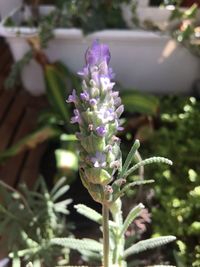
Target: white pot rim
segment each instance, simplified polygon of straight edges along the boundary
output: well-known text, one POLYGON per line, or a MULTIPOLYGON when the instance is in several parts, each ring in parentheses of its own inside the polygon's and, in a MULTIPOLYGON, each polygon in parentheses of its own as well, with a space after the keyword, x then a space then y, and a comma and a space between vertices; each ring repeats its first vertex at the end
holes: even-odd
MULTIPOLYGON (((99 38, 109 40, 124 40, 128 41, 136 38, 140 39, 158 38, 162 37, 165 38, 169 38, 169 36, 160 32, 143 30, 141 29, 107 29, 92 33, 86 36, 87 39, 92 39, 99 38)), ((0 24, 0 35, 5 37, 16 38, 16 37, 29 38, 38 35, 39 30, 37 27, 17 26, 13 27, 4 25, 6 21, 9 17, 13 17, 19 11, 21 7, 18 7, 13 10, 6 18, 4 18, 0 24)), ((54 37, 57 38, 78 39, 83 38, 84 34, 82 30, 78 28, 58 28, 53 30, 54 37)), ((52 10, 53 6, 40 6, 40 8, 46 12, 49 10, 52 10)))

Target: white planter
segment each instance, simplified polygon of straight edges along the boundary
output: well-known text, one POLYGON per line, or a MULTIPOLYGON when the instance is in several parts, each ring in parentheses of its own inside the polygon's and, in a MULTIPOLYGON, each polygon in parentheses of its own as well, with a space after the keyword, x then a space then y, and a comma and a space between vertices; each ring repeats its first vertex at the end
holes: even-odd
POLYGON ((10 262, 9 258, 2 258, 4 259, 0 259, 0 267, 8 267, 9 265, 9 260, 10 262))
MULTIPOLYGON (((54 31, 55 39, 50 42, 47 50, 45 51, 51 61, 62 60, 72 71, 76 72, 83 68, 84 63, 84 59, 83 55, 87 47, 90 46, 93 40, 98 39, 102 42, 107 43, 110 47, 112 57, 111 61, 111 65, 116 75, 117 80, 126 88, 132 88, 147 92, 162 93, 188 93, 191 89, 194 82, 200 78, 200 60, 194 56, 186 49, 176 44, 169 36, 165 36, 158 33, 150 32, 139 30, 107 30, 94 33, 84 37, 81 30, 77 29, 58 29, 54 31)), ((1 26, 0 32, 7 40, 11 48, 15 60, 19 60, 30 49, 26 41, 27 36, 37 34, 37 29, 23 28, 8 28, 1 26)), ((39 65, 33 59, 30 64, 25 68, 22 74, 22 78, 25 88, 30 92, 35 95, 41 94, 45 91, 42 71, 39 65)), ((16 13, 14 18, 19 19, 19 18, 16 13)))
MULTIPOLYGON (((138 17, 140 22, 142 23, 146 21, 151 21, 160 28, 164 29, 165 28, 168 26, 168 21, 172 11, 163 7, 158 7, 140 6, 140 4, 137 8, 137 17, 138 17)), ((135 26, 132 20, 133 15, 131 9, 129 5, 123 4, 122 7, 123 16, 125 20, 127 25, 131 28, 134 28, 135 26)))
POLYGON ((0 0, 0 18, 3 19, 15 8, 19 7, 22 3, 22 0, 0 0))

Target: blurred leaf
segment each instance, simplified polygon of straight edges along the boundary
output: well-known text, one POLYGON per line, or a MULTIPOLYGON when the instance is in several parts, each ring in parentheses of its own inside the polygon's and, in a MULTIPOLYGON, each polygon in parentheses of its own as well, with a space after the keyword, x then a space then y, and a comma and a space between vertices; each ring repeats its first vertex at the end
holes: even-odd
POLYGON ((17 252, 15 252, 14 255, 12 263, 12 267, 21 267, 21 262, 17 252))
POLYGON ((141 203, 139 204, 130 211, 124 222, 120 235, 122 237, 124 234, 125 236, 125 233, 127 230, 129 226, 134 220, 134 219, 138 217, 143 209, 144 209, 144 205, 141 203))
POLYGON ((135 140, 134 144, 132 145, 131 150, 130 150, 126 159, 123 165, 122 170, 119 175, 119 178, 123 178, 125 173, 126 173, 130 165, 134 158, 134 156, 137 150, 140 146, 140 144, 139 140, 135 140))
POLYGON ((124 258, 126 258, 131 255, 134 254, 136 254, 145 251, 149 249, 152 249, 157 247, 162 246, 170 242, 172 242, 176 240, 176 237, 172 236, 161 236, 163 237, 153 238, 149 239, 140 241, 137 243, 133 245, 129 248, 125 250, 124 254, 124 258))
POLYGON ((10 157, 20 153, 21 152, 28 149, 32 149, 36 147, 39 144, 49 139, 59 135, 60 133, 58 129, 49 127, 43 127, 26 136, 23 138, 17 143, 0 154, 0 162, 4 161, 5 160, 10 157))
POLYGON ((139 162, 132 167, 128 170, 127 171, 124 176, 124 178, 128 177, 130 174, 142 166, 143 166, 155 163, 164 163, 170 165, 172 165, 172 161, 166 158, 162 157, 150 157, 152 158, 148 158, 139 162))
POLYGON ((82 239, 68 238, 55 238, 51 240, 51 243, 54 244, 58 245, 72 249, 77 250, 85 250, 101 252, 103 248, 101 243, 98 242, 94 240, 86 238, 82 239))
POLYGON ((65 194, 69 189, 69 185, 65 185, 63 186, 55 192, 52 196, 53 201, 57 200, 59 198, 65 194))
POLYGON ((77 212, 93 221, 94 221, 99 224, 103 223, 102 222, 102 215, 97 212, 89 207, 85 206, 87 205, 81 204, 79 204, 74 206, 77 211, 77 212))
POLYGON ((156 115, 158 111, 159 105, 159 100, 157 97, 150 95, 137 92, 130 89, 130 91, 127 91, 123 92, 121 97, 126 111, 131 113, 136 112, 143 114, 152 115, 156 115))

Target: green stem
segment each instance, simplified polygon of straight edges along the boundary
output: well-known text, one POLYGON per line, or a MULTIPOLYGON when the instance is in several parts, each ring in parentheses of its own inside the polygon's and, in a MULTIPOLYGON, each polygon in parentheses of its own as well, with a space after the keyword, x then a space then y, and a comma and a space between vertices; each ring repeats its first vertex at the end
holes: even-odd
POLYGON ((125 241, 124 236, 119 236, 123 224, 122 209, 122 205, 121 200, 120 198, 116 200, 111 207, 111 211, 113 219, 117 226, 118 226, 115 233, 115 247, 113 253, 113 264, 120 267, 125 266, 126 266, 126 264, 123 260, 123 256, 124 250, 125 241))
POLYGON ((103 204, 102 207, 103 224, 103 267, 109 267, 109 209, 106 204, 103 204))

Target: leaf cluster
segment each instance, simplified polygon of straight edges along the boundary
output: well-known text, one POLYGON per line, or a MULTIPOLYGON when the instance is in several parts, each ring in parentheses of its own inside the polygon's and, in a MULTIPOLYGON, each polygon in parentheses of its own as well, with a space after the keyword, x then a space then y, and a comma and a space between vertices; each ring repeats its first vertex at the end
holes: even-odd
POLYGON ((177 42, 182 44, 186 47, 193 53, 198 56, 200 56, 200 52, 199 31, 198 10, 198 5, 194 3, 191 7, 186 10, 182 10, 180 7, 180 3, 176 5, 175 4, 175 8, 172 13, 170 19, 172 25, 174 25, 171 29, 170 31, 172 36, 177 42))
MULTIPOLYGON (((144 207, 141 203, 130 211, 126 219, 119 224, 112 220, 109 221, 110 243, 110 254, 111 260, 114 264, 119 251, 117 250, 121 250, 121 256, 120 261, 125 263, 130 256, 138 253, 164 245, 175 240, 175 236, 165 236, 157 238, 153 238, 141 241, 138 242, 127 247, 126 242, 122 241, 125 237, 125 234, 129 226, 133 221, 133 220, 139 216, 144 207), (123 247, 120 246, 121 242, 123 243, 123 247)), ((51 243, 58 245, 75 250, 79 251, 81 253, 84 260, 91 263, 100 264, 102 256, 103 251, 103 247, 101 242, 96 241, 92 239, 86 239, 64 238, 54 238, 51 243)), ((75 207, 79 213, 93 221, 94 221, 101 226, 103 220, 102 215, 98 213, 94 210, 82 204, 75 205, 75 207)), ((129 243, 127 239, 127 244, 129 243)))
POLYGON ((45 266, 51 266, 54 264, 58 263, 58 256, 65 260, 67 264, 69 251, 67 250, 61 250, 60 247, 52 245, 50 241, 53 237, 65 236, 69 234, 69 228, 70 224, 66 222, 65 215, 69 215, 68 206, 71 202, 71 198, 61 201, 58 200, 68 191, 69 186, 65 184, 65 178, 58 181, 50 192, 49 191, 44 180, 41 177, 36 184, 34 190, 29 190, 24 183, 16 190, 4 183, 0 182, 1 203, 0 206, 0 235, 3 236, 3 243, 0 245, 8 250, 10 258, 14 258, 13 263, 20 260, 21 256, 26 261, 31 260, 45 262, 45 266))
MULTIPOLYGON (((112 192, 108 201, 109 208, 112 215, 112 220, 109 221, 110 250, 109 253, 112 264, 117 264, 125 266, 125 263, 130 256, 156 247, 164 245, 175 240, 175 236, 166 236, 144 240, 131 245, 129 240, 125 239, 126 233, 130 225, 140 214, 144 207, 141 203, 134 207, 129 213, 125 219, 122 218, 121 203, 121 198, 131 187, 142 184, 153 182, 152 180, 137 180, 130 183, 125 179, 133 172, 142 167, 148 164, 157 163, 165 163, 171 165, 171 161, 163 157, 153 157, 140 161, 131 167, 133 159, 138 149, 140 144, 138 140, 136 140, 127 156, 122 168, 119 172, 116 180, 108 186, 112 188, 112 192)), ((54 238, 51 243, 71 249, 74 249, 80 252, 83 256, 84 260, 91 263, 96 261, 100 262, 102 258, 103 246, 101 242, 98 242, 90 239, 60 238, 54 238)), ((94 210, 82 204, 80 204, 75 206, 78 212, 101 226, 103 221, 103 216, 94 210)))
POLYGON ((142 153, 146 156, 151 154, 155 149, 162 156, 168 155, 173 161, 175 166, 168 170, 162 165, 157 165, 151 166, 146 170, 146 175, 153 173, 156 181, 155 189, 156 193, 155 202, 153 210, 153 225, 154 233, 159 235, 169 233, 176 235, 178 239, 177 244, 180 250, 176 257, 179 261, 183 262, 183 266, 200 266, 199 258, 200 228, 199 206, 200 192, 199 184, 200 182, 200 154, 199 150, 200 144, 199 136, 200 126, 200 104, 198 100, 193 97, 166 97, 162 101, 161 113, 160 117, 161 121, 161 127, 154 133, 152 137, 144 146, 142 153), (164 176, 164 180, 159 178, 164 176))

